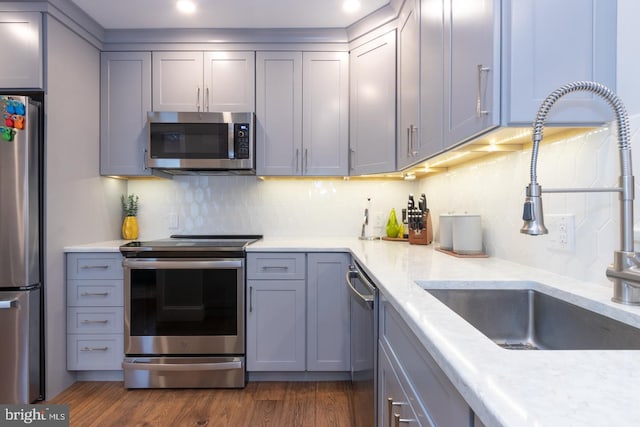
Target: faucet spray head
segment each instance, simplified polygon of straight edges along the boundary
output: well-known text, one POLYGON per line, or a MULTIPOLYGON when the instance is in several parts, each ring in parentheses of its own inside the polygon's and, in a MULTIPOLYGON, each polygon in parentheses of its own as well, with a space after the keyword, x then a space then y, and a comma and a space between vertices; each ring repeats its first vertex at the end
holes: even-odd
POLYGON ((520 231, 521 233, 531 235, 539 235, 548 234, 548 231, 544 224, 543 210, 541 194, 542 192, 540 185, 536 183, 531 183, 527 186, 526 193, 526 197, 523 212, 523 217, 524 223, 520 231))

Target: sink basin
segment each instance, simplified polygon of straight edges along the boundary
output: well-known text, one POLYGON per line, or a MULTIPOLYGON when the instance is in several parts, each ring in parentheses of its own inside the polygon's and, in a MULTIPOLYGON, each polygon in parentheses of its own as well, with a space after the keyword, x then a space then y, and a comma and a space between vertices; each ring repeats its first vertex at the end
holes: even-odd
POLYGON ((640 329, 537 291, 528 289, 424 289, 497 344, 507 349, 538 350, 632 350, 640 349, 640 329))

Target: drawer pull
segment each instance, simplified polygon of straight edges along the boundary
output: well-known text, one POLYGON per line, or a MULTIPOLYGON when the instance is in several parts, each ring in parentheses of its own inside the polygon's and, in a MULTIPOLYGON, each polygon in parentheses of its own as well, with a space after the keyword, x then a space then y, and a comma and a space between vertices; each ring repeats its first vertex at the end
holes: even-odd
POLYGON ((79 295, 82 297, 87 297, 98 296, 105 297, 109 296, 110 293, 108 292, 83 292, 79 295))
POLYGON ((108 269, 109 267, 109 265, 84 265, 80 268, 85 269, 108 269))
POLYGON ((393 426, 396 427, 400 427, 401 422, 402 423, 405 424, 409 424, 414 422, 417 420, 411 419, 402 419, 400 414, 393 414, 394 423, 393 426))
POLYGON ((105 347, 84 347, 79 350, 82 352, 105 352, 109 350, 109 347, 107 346, 103 346, 105 347))
POLYGON ((90 320, 86 319, 81 321, 81 324, 87 325, 88 324, 105 324, 109 323, 109 320, 90 320))
POLYGON ((287 266, 262 266, 262 270, 287 270, 290 268, 287 266))

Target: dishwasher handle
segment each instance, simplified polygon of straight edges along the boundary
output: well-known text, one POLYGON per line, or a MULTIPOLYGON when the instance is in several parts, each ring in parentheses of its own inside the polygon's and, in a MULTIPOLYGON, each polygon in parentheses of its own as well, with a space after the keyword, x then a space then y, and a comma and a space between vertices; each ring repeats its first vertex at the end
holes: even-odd
POLYGON ((354 265, 350 265, 348 270, 346 274, 346 281, 349 287, 351 294, 355 297, 360 299, 364 303, 372 310, 374 309, 375 296, 377 291, 375 287, 369 281, 354 265), (358 278, 364 286, 372 293, 368 294, 364 294, 357 290, 350 280, 356 278, 358 278))

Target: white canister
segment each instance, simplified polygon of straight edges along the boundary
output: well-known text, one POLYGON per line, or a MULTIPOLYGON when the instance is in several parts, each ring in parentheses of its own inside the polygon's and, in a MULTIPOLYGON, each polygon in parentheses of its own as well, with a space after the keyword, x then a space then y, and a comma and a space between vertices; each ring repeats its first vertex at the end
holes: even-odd
POLYGON ((460 254, 479 254, 483 253, 482 240, 482 232, 481 219, 480 215, 474 214, 458 214, 453 217, 452 233, 453 251, 460 254))
POLYGON ((440 235, 439 239, 440 243, 440 248, 446 250, 453 250, 453 237, 452 233, 453 221, 455 214, 441 214, 439 217, 439 231, 440 235))

